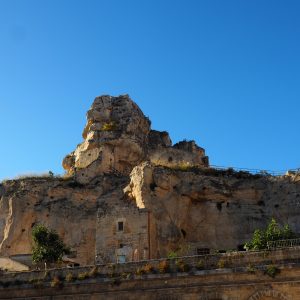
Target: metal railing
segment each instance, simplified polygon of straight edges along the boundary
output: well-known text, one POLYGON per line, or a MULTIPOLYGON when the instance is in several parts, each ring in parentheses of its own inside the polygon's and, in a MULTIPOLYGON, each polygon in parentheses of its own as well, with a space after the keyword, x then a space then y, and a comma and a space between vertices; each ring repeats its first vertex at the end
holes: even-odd
POLYGON ((288 248, 293 247, 300 246, 300 238, 296 238, 298 239, 291 239, 283 240, 271 241, 267 242, 267 248, 271 250, 281 248, 288 248))
MULTIPOLYGON (((269 176, 281 176, 285 174, 287 172, 282 170, 280 171, 268 170, 256 169, 244 168, 232 167, 218 166, 214 165, 210 165, 210 167, 215 169, 220 170, 227 171, 231 169, 237 172, 246 172, 251 174, 255 174, 269 176)), ((294 169, 296 170, 291 170, 289 171, 294 171, 298 170, 299 173, 299 169, 294 169)))

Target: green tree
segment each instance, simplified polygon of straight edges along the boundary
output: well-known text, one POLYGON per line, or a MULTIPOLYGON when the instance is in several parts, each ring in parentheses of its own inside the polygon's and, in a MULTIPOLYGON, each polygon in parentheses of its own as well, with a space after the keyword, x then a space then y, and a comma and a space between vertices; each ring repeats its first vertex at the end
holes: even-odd
POLYGON ((32 231, 33 246, 32 251, 32 258, 35 263, 41 262, 48 263, 54 263, 60 261, 64 255, 70 253, 70 249, 64 243, 57 233, 53 230, 48 229, 45 225, 39 224, 34 227, 32 231))
POLYGON ((292 231, 288 224, 287 224, 283 227, 282 234, 284 239, 291 239, 296 238, 296 234, 292 231))
POLYGON ((284 239, 282 235, 282 233, 281 229, 278 224, 274 218, 272 218, 265 231, 265 240, 266 242, 270 241, 274 241, 284 239))
POLYGON ((273 217, 265 230, 257 229, 254 232, 251 241, 247 242, 244 246, 246 250, 259 250, 266 249, 267 247, 267 243, 270 241, 275 241, 280 240, 291 239, 296 237, 296 235, 290 228, 288 224, 284 225, 282 229, 273 217))
POLYGON ((253 234, 252 240, 251 241, 246 243, 245 246, 247 250, 257 250, 264 249, 267 242, 265 238, 265 234, 263 230, 257 229, 256 229, 253 234))

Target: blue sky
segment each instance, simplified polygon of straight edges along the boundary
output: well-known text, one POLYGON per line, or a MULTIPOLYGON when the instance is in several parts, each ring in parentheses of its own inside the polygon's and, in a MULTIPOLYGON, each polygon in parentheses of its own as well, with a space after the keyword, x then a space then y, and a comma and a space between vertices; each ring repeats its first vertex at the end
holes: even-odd
POLYGON ((62 173, 61 162, 64 156, 73 150, 82 140, 81 134, 85 123, 85 114, 96 95, 107 94, 116 95, 128 93, 152 121, 152 127, 159 130, 168 130, 174 143, 183 139, 193 139, 206 150, 212 164, 218 165, 277 170, 283 170, 300 167, 299 115, 300 101, 300 1, 254 0, 250 1, 154 0, 84 0, 80 1, 54 0, 0 0, 0 124, 1 136, 0 159, 0 179, 13 177, 19 174, 52 170, 56 173, 62 173))

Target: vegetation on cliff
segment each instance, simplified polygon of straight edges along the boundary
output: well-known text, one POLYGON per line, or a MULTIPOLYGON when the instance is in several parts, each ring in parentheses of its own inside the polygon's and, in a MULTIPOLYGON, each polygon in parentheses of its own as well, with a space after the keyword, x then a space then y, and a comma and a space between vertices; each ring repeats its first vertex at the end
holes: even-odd
POLYGON ((245 249, 248 250, 262 250, 267 248, 268 246, 268 242, 274 241, 291 239, 296 237, 296 235, 290 228, 288 224, 287 224, 282 227, 279 226, 279 225, 274 218, 272 218, 266 229, 256 229, 253 234, 251 241, 247 242, 245 245, 245 249))
POLYGON ((32 231, 33 247, 32 258, 35 263, 42 262, 49 263, 53 263, 58 261, 62 259, 63 255, 70 253, 70 249, 67 247, 59 236, 56 231, 49 229, 45 226, 41 224, 34 227, 32 231))

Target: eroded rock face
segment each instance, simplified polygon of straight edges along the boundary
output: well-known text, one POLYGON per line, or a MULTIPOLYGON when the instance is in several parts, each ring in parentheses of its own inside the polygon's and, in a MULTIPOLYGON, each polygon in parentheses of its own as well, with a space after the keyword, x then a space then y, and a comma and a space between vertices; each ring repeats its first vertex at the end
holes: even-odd
POLYGON ((275 177, 263 175, 252 175, 245 172, 221 171, 210 168, 204 149, 198 146, 192 141, 183 141, 173 145, 168 133, 152 130, 149 121, 133 101, 126 95, 117 97, 105 96, 97 97, 87 115, 87 122, 83 132, 84 141, 63 160, 63 166, 67 172, 67 176, 63 178, 31 178, 7 181, 0 185, 0 255, 26 254, 31 252, 31 231, 35 224, 42 223, 56 230, 68 245, 77 253, 76 260, 82 264, 92 264, 96 260, 102 262, 122 253, 121 249, 132 249, 126 254, 134 258, 153 258, 164 257, 172 250, 184 247, 194 255, 197 248, 214 249, 235 249, 247 240, 255 229, 265 226, 272 216, 282 224, 288 223, 294 231, 300 232, 300 186, 299 173, 289 173, 285 176, 275 177), (119 222, 123 222, 124 230, 119 230, 119 222))
MULTIPOLYGON (((128 205, 123 200, 127 197, 123 190, 130 180, 129 176, 133 168, 147 161, 157 165, 173 167, 179 164, 183 166, 207 166, 208 162, 203 149, 197 146, 192 142, 184 142, 173 146, 170 138, 167 132, 161 132, 150 129, 150 122, 139 108, 127 95, 117 97, 101 96, 96 98, 87 114, 87 121, 82 135, 84 140, 75 150, 65 157, 62 164, 67 173, 66 178, 32 178, 9 181, 0 186, 0 255, 22 254, 31 252, 31 231, 34 224, 42 223, 56 230, 62 236, 64 240, 77 254, 77 261, 81 263, 93 263, 95 258, 95 247, 97 238, 100 245, 102 231, 109 237, 110 228, 98 228, 98 238, 96 232, 96 223, 102 224, 98 217, 103 214, 99 209, 105 207, 108 213, 122 211, 122 207, 128 205)), ((111 244, 107 246, 117 248, 120 241, 115 241, 115 245, 111 244)), ((138 210, 139 205, 132 201, 131 205, 138 210)), ((138 224, 132 230, 137 231, 139 225, 138 224)), ((148 253, 146 248, 141 253, 148 253)), ((134 210, 132 215, 137 215, 134 210)), ((99 253, 104 252, 99 248, 99 253)), ((144 224, 145 220, 140 220, 144 224)))
POLYGON ((113 201, 118 201, 115 196, 118 189, 122 194, 122 189, 128 180, 124 178, 111 175, 106 175, 97 178, 89 184, 82 185, 72 179, 50 178, 37 178, 8 181, 1 185, 4 191, 0 198, 0 252, 2 256, 7 256, 15 254, 24 254, 31 253, 32 241, 31 234, 33 226, 40 223, 57 231, 64 241, 76 254, 76 260, 81 264, 89 264, 94 263, 94 252, 95 246, 96 228, 95 226, 97 214, 98 204, 102 197, 106 197, 113 201))
POLYGON ((203 148, 198 147, 194 141, 183 141, 176 144, 172 147, 165 147, 161 145, 156 148, 149 151, 149 161, 155 165, 168 167, 173 168, 181 167, 182 168, 186 168, 195 166, 200 167, 208 167, 208 157, 204 155, 206 154, 203 148))
POLYGON ((113 171, 117 171, 123 174, 129 174, 133 167, 142 161, 145 157, 147 140, 150 129, 150 122, 144 115, 137 105, 126 95, 117 97, 105 96, 97 97, 94 102, 91 108, 87 113, 87 122, 83 132, 84 141, 76 148, 76 150, 66 157, 63 162, 63 166, 70 175, 75 175, 76 180, 82 183, 87 182, 96 176, 113 171))
POLYGON ((185 247, 189 254, 196 254, 196 249, 236 249, 245 242, 250 239, 255 229, 265 227, 272 217, 276 218, 281 224, 289 224, 295 232, 300 232, 300 182, 293 177, 285 176, 278 177, 254 175, 228 171, 224 172, 213 169, 178 169, 155 166, 147 162, 135 167, 131 174, 131 182, 123 191, 135 201, 138 207, 148 209, 151 213, 151 253, 156 253, 157 257, 164 257, 172 250, 185 247))
POLYGON ((203 149, 199 147, 193 142, 182 142, 177 144, 172 147, 172 142, 167 132, 161 132, 150 129, 150 121, 144 115, 137 105, 130 99, 128 95, 118 97, 104 96, 97 97, 87 113, 87 122, 83 132, 84 141, 78 145, 75 151, 65 157, 63 161, 63 166, 69 175, 74 176, 77 181, 83 183, 89 182, 92 178, 105 173, 118 172, 124 175, 129 175, 134 166, 138 165, 140 162, 148 160, 155 164, 168 166, 172 166, 180 164, 187 165, 208 166, 208 161, 203 149))

